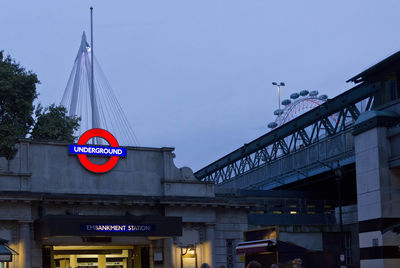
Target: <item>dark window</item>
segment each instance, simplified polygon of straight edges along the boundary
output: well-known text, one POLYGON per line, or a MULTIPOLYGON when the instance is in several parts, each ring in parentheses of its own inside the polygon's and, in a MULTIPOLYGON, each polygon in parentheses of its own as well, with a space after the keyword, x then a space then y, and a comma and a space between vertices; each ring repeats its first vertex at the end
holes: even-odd
POLYGON ((347 232, 344 234, 345 250, 345 262, 348 268, 349 267, 355 267, 353 266, 352 251, 352 242, 351 233, 347 232))
POLYGON ((150 261, 149 248, 147 247, 142 247, 141 250, 141 259, 142 267, 145 268, 149 268, 150 266, 150 261))
POLYGON ((228 239, 226 240, 227 256, 227 268, 233 268, 234 266, 234 256, 233 252, 234 248, 233 245, 234 239, 228 239))
POLYGON ((393 76, 388 79, 384 81, 383 81, 382 100, 382 104, 395 100, 399 98, 400 98, 400 91, 399 86, 397 82, 397 80, 395 76, 393 76))
POLYGON ((47 246, 42 248, 42 267, 45 268, 51 268, 51 248, 47 246))
POLYGON ((394 100, 398 98, 399 96, 397 95, 397 91, 396 80, 390 80, 389 83, 390 96, 391 100, 394 100))

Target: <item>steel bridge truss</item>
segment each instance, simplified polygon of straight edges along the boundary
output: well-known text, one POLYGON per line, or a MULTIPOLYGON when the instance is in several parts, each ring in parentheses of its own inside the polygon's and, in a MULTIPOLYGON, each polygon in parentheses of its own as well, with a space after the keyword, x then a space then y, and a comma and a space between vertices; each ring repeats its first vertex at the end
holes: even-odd
POLYGON ((328 101, 321 105, 274 130, 247 144, 195 173, 195 175, 199 180, 221 184, 232 180, 237 177, 267 164, 318 142, 322 139, 336 135, 352 128, 354 123, 362 112, 369 110, 373 107, 374 95, 380 88, 378 83, 373 84, 361 84, 328 101))

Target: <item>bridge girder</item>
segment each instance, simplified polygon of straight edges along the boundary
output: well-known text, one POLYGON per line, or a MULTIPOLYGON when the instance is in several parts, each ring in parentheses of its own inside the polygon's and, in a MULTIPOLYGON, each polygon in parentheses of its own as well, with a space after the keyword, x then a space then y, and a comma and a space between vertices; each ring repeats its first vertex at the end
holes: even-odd
POLYGON ((365 109, 370 110, 373 103, 374 95, 380 88, 380 83, 374 83, 368 84, 364 83, 343 93, 293 120, 249 143, 198 171, 194 174, 198 179, 202 181, 212 182, 216 184, 224 183, 278 159, 291 153, 301 148, 309 146, 316 143, 322 138, 333 136, 341 132, 350 130, 362 111, 356 105, 361 101, 366 100, 367 104, 365 109))

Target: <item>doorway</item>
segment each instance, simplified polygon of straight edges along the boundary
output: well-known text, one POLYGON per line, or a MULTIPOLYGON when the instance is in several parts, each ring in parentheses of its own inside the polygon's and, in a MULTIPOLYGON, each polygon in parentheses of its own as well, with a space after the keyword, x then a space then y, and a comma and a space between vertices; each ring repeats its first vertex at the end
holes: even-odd
POLYGON ((43 267, 48 268, 147 268, 148 260, 144 260, 142 262, 143 252, 148 252, 148 245, 122 246, 97 245, 95 246, 46 246, 43 250, 43 267))

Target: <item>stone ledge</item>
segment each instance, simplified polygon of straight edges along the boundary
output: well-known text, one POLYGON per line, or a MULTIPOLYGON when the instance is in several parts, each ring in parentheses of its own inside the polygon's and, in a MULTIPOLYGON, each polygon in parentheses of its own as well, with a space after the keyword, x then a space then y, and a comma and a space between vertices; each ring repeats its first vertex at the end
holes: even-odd
POLYGON ((0 176, 6 176, 23 177, 31 177, 32 175, 32 173, 16 172, 10 172, 4 171, 0 171, 0 176))
POLYGON ((176 180, 160 179, 161 183, 167 183, 176 184, 180 183, 189 184, 198 184, 205 185, 212 184, 212 185, 215 183, 211 182, 206 182, 190 180, 186 180, 180 179, 181 180, 176 180))
POLYGON ((364 132, 371 129, 378 127, 392 127, 400 122, 400 116, 396 112, 390 111, 368 111, 363 113, 362 113, 356 121, 354 125, 354 129, 352 134, 355 136, 364 132))

